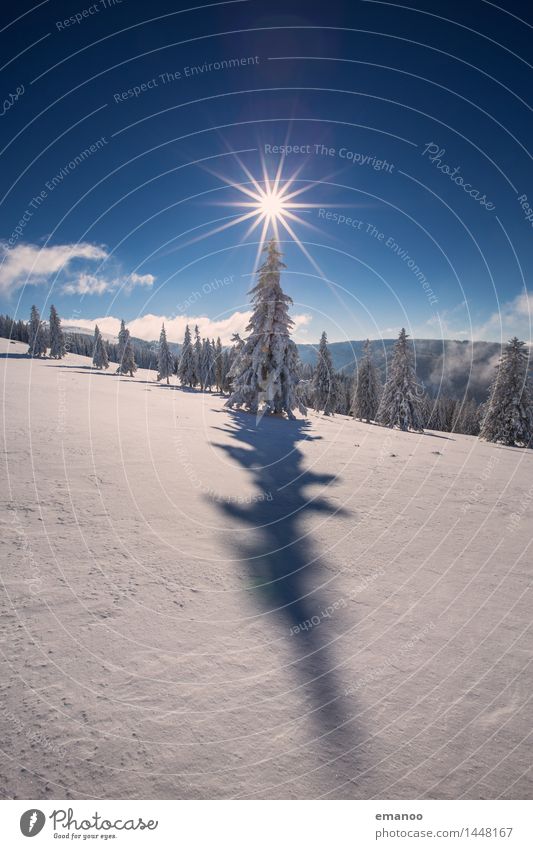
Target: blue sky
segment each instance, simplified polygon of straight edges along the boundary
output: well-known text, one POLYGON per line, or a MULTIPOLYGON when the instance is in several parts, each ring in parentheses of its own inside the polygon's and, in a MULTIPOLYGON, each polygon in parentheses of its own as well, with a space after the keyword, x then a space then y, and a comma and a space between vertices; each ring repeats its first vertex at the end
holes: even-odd
POLYGON ((229 338, 234 329, 243 332, 249 308, 247 296, 257 250, 258 230, 246 237, 247 222, 213 232, 242 210, 232 204, 248 199, 232 185, 263 179, 262 162, 272 178, 283 159, 282 181, 295 177, 309 208, 301 210, 294 234, 280 233, 287 268, 283 285, 294 301, 295 337, 313 343, 325 328, 331 341, 395 336, 402 324, 415 336, 501 340, 515 333, 529 341, 533 254, 533 171, 531 155, 531 12, 521 3, 507 3, 505 12, 486 2, 418 3, 411 7, 375 2, 241 2, 210 4, 180 13, 192 4, 101 0, 97 4, 48 2, 9 11, 3 22, 3 110, 0 311, 25 318, 34 302, 46 313, 53 302, 67 323, 91 327, 96 319, 110 333, 123 316, 137 335, 154 339, 164 318, 170 338, 180 342, 186 321, 199 322, 203 333, 229 338), (281 145, 293 146, 283 157, 275 148, 281 145))

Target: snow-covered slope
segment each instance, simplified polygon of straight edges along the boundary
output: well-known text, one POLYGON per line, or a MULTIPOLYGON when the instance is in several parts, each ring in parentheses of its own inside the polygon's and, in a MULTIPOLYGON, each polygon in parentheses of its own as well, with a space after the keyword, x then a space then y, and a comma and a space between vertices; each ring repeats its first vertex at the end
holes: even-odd
MULTIPOLYGON (((94 335, 94 327, 90 329, 86 327, 81 327, 73 324, 63 323, 62 328, 65 334, 77 334, 87 336, 92 339, 94 335)), ((101 334, 104 340, 117 344, 118 340, 118 336, 113 334, 107 333, 101 331, 101 334)))
POLYGON ((87 359, 72 355, 62 362, 27 360, 24 346, 1 341, 5 464, 3 468, 1 631, 0 786, 5 797, 193 797, 495 798, 531 796, 530 748, 524 738, 530 731, 531 655, 530 542, 533 499, 533 452, 481 443, 473 437, 393 432, 340 417, 289 421, 228 412, 222 398, 155 384, 155 374, 139 371, 135 379, 91 371, 87 359))

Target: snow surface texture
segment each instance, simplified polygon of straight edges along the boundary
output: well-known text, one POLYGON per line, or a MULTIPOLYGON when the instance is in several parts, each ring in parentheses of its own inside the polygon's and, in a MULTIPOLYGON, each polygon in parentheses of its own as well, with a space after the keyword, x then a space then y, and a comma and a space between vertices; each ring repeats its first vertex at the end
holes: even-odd
POLYGON ((224 398, 155 383, 155 374, 139 370, 134 379, 90 370, 90 360, 72 354, 62 361, 27 359, 27 346, 1 340, 5 450, 2 523, 0 786, 5 797, 33 798, 312 798, 530 798, 532 789, 530 746, 531 599, 527 595, 533 503, 533 452, 481 442, 469 436, 403 433, 337 416, 287 420, 224 410, 224 398))

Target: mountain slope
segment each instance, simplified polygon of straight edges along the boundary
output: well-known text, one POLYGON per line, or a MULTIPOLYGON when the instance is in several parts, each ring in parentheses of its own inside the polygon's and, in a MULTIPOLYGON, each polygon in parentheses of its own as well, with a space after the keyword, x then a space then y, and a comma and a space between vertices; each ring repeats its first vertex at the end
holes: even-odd
POLYGON ((1 342, 5 462, 3 466, 0 616, 2 645, 0 782, 6 796, 24 798, 265 798, 458 798, 531 798, 530 754, 523 742, 530 728, 530 601, 527 597, 532 500, 533 452, 486 444, 468 436, 400 433, 338 417, 311 416, 294 422, 227 412, 222 398, 155 384, 151 373, 140 370, 135 380, 91 371, 87 358, 71 355, 64 361, 28 360, 23 345, 1 342))

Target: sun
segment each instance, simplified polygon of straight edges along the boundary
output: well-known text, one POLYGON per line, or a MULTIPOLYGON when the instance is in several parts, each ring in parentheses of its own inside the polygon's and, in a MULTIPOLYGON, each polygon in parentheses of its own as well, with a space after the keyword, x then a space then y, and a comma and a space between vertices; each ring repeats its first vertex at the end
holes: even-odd
POLYGON ((282 181, 280 167, 274 179, 270 179, 264 167, 264 179, 260 181, 256 179, 246 170, 247 175, 251 181, 247 183, 229 183, 229 185, 243 195, 243 199, 229 204, 243 210, 243 214, 237 217, 235 223, 240 223, 247 220, 252 221, 244 238, 262 224, 262 232, 261 241, 264 241, 270 225, 277 239, 281 227, 288 231, 293 239, 295 235, 287 222, 292 221, 301 224, 305 222, 296 214, 297 210, 308 209, 315 205, 294 201, 295 197, 307 190, 309 186, 294 190, 295 175, 282 181))
POLYGON ((258 212, 270 220, 278 219, 285 211, 283 195, 278 193, 270 192, 264 195, 257 204, 258 208, 258 212))
POLYGON ((305 163, 289 175, 283 176, 285 157, 281 157, 274 176, 270 176, 264 157, 260 161, 262 178, 256 177, 240 158, 237 152, 232 153, 242 171, 245 179, 237 181, 209 168, 205 169, 234 191, 233 200, 210 201, 218 206, 231 207, 237 210, 236 214, 218 220, 223 222, 188 241, 187 245, 210 237, 244 223, 248 225, 240 240, 240 244, 246 243, 253 232, 257 231, 257 250, 253 266, 254 272, 258 269, 265 244, 273 237, 279 244, 282 235, 287 234, 290 241, 300 250, 317 274, 329 288, 335 297, 339 298, 338 289, 328 279, 294 228, 304 227, 320 235, 320 231, 309 219, 311 210, 332 207, 330 203, 307 203, 301 196, 321 183, 314 180, 306 180, 299 178, 305 163))
POLYGON ((240 183, 221 178, 242 197, 226 205, 239 209, 242 213, 218 229, 225 229, 247 221, 249 225, 241 241, 246 241, 253 232, 259 229, 259 238, 256 265, 265 243, 271 235, 279 242, 281 232, 285 231, 312 263, 316 266, 294 229, 294 224, 316 229, 302 216, 305 212, 325 205, 301 201, 300 196, 312 187, 313 181, 297 180, 301 168, 286 177, 282 176, 284 158, 281 159, 274 177, 269 176, 265 161, 261 161, 263 179, 256 178, 236 155, 237 161, 248 179, 240 183), (296 182, 304 184, 296 189, 296 182))
POLYGON ((206 169, 237 193, 237 198, 230 201, 214 201, 215 205, 231 207, 239 211, 222 224, 192 239, 188 244, 201 240, 244 223, 248 225, 240 240, 243 244, 256 230, 258 234, 257 251, 254 268, 258 264, 266 241, 273 236, 279 243, 281 234, 286 233, 305 255, 322 277, 323 273, 309 253, 293 227, 303 226, 319 233, 318 229, 310 222, 308 213, 314 208, 320 208, 331 205, 305 202, 300 197, 316 185, 315 181, 298 179, 304 165, 287 176, 282 175, 285 159, 281 157, 274 176, 270 176, 264 158, 260 163, 263 178, 255 177, 235 152, 234 157, 241 169, 245 179, 237 181, 209 169, 206 169))

